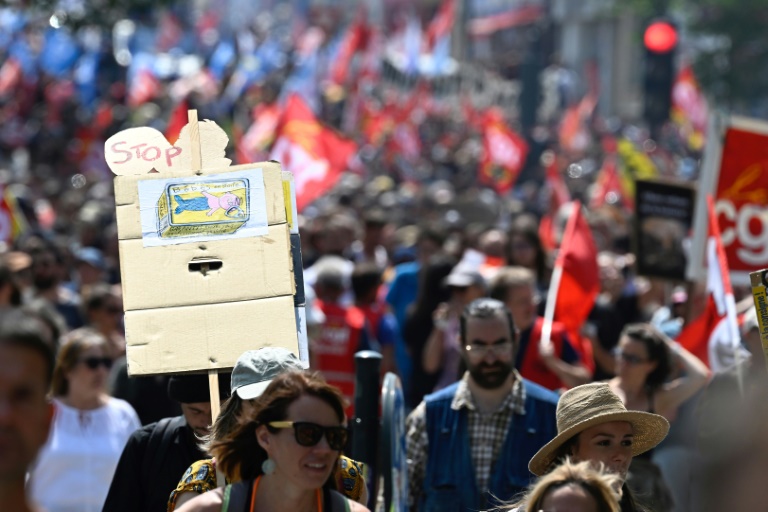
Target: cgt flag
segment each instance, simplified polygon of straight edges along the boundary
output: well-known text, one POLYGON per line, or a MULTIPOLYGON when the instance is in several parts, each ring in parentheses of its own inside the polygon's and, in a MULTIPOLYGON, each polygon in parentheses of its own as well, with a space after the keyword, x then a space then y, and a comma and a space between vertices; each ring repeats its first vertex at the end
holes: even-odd
POLYGON ((291 94, 288 98, 276 131, 276 141, 270 154, 270 159, 279 161, 285 170, 293 173, 296 187, 297 205, 298 212, 332 188, 336 183, 347 166, 349 160, 357 150, 356 144, 351 140, 343 138, 331 129, 321 124, 301 97, 297 94, 291 94))
POLYGON ((741 350, 740 338, 735 301, 731 284, 728 266, 722 242, 712 197, 708 195, 709 231, 706 248, 707 269, 707 304, 703 313, 683 329, 677 340, 680 344, 704 362, 714 372, 720 372, 734 365, 741 350))
POLYGON ((528 146, 524 139, 518 135, 507 126, 501 113, 496 109, 492 109, 485 113, 482 125, 484 155, 480 163, 479 176, 481 182, 492 187, 500 194, 506 194, 513 186, 524 164, 528 151, 528 146))

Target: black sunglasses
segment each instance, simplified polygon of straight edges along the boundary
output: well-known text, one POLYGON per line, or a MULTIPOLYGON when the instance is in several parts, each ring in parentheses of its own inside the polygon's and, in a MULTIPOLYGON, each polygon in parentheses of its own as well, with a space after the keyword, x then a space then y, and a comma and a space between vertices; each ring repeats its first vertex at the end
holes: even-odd
POLYGON ((92 370, 96 370, 102 364, 106 369, 110 369, 113 363, 112 359, 108 357, 88 357, 81 360, 88 368, 92 370))
POLYGON ((624 352, 620 350, 615 350, 614 353, 615 356, 621 359, 628 364, 632 365, 636 365, 648 362, 648 360, 635 355, 624 352))
POLYGON ((342 426, 326 427, 310 422, 276 421, 274 422, 269 422, 268 426, 276 429, 293 428, 296 442, 301 446, 310 447, 317 445, 324 434, 331 449, 339 451, 343 450, 348 440, 349 432, 347 428, 342 426))

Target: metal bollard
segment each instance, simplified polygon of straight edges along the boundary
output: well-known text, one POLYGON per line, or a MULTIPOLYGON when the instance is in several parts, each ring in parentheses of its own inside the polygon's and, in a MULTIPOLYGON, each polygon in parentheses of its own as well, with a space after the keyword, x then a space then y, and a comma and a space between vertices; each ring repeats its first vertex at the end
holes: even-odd
POLYGON ((354 396, 355 416, 351 423, 352 437, 351 451, 350 455, 353 459, 364 463, 366 467, 365 478, 368 485, 370 499, 375 500, 378 494, 378 477, 377 462, 379 443, 380 371, 382 357, 380 353, 373 351, 362 351, 355 354, 355 392, 354 396))

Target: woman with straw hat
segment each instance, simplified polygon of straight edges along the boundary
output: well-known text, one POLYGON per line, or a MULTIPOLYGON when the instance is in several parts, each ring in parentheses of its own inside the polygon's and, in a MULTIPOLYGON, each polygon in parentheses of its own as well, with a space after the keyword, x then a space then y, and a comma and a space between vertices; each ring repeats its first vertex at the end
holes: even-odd
POLYGON ((592 383, 573 388, 562 395, 557 406, 556 416, 558 435, 539 450, 529 462, 529 471, 538 476, 545 475, 569 457, 575 461, 590 461, 603 464, 607 470, 619 476, 621 487, 621 512, 643 510, 637 504, 626 484, 627 471, 633 457, 653 448, 665 438, 669 430, 669 423, 663 416, 637 411, 628 411, 618 396, 612 391, 607 383, 592 383))

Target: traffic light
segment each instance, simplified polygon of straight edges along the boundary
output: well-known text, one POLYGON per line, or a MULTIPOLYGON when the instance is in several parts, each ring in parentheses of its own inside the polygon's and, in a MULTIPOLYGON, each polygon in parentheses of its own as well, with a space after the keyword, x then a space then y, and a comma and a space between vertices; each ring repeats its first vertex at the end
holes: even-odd
POLYGON ((651 22, 646 29, 643 37, 645 52, 644 83, 644 116, 653 132, 668 119, 671 106, 675 67, 674 61, 678 40, 678 32, 673 22, 663 19, 651 22))

